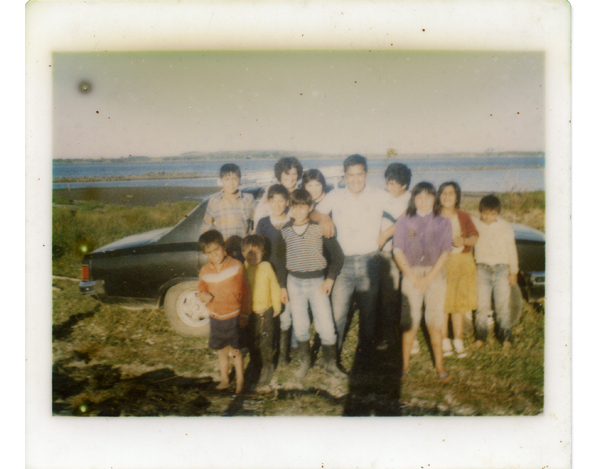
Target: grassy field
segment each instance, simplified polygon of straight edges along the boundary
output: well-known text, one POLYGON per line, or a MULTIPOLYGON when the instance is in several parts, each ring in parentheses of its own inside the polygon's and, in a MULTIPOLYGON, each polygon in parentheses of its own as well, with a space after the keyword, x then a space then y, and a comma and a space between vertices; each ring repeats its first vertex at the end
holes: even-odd
MULTIPOLYGON (((348 380, 334 380, 315 366, 301 383, 292 378, 299 361, 294 357, 290 366, 279 366, 270 392, 248 392, 239 396, 214 390, 218 377, 216 354, 207 347, 207 339, 184 338, 171 331, 162 308, 133 310, 100 303, 79 293, 76 281, 58 277, 79 278, 80 262, 84 252, 131 234, 173 225, 194 207, 196 201, 132 207, 94 203, 71 204, 69 200, 55 200, 53 212, 53 351, 53 414, 58 415, 103 416, 218 415, 396 415, 400 416, 485 415, 536 415, 544 409, 544 306, 524 304, 521 318, 514 328, 515 348, 506 353, 492 337, 483 348, 463 359, 449 357, 445 363, 453 378, 451 383, 442 386, 435 375, 427 340, 421 330, 418 336, 422 352, 412 357, 410 374, 401 382, 396 378, 400 356, 397 346, 380 353, 373 368, 366 373, 356 373, 353 369, 357 335, 357 313, 353 318, 342 354, 342 366, 351 373, 348 380)), ((525 194, 503 194, 503 218, 544 229, 544 193, 525 194)), ((478 198, 466 195, 462 207, 476 212, 478 198)))

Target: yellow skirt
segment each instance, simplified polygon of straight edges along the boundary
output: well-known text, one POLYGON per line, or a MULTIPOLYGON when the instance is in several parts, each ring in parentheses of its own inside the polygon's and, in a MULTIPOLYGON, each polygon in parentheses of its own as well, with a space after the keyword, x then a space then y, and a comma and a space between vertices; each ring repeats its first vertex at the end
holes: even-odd
POLYGON ((465 313, 476 309, 477 305, 477 287, 476 266, 472 252, 454 254, 450 255, 445 267, 447 287, 444 312, 449 313, 465 313))

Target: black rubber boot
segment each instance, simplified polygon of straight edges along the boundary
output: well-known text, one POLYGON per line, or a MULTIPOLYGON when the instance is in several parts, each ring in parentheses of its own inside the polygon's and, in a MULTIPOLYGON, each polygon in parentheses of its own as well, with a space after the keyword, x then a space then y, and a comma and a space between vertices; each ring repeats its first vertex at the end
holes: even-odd
POLYGON ((340 370, 337 366, 336 359, 337 348, 336 343, 332 345, 322 345, 324 366, 323 367, 326 372, 337 378, 344 379, 348 376, 340 370))
POLYGON ((278 364, 287 365, 290 363, 289 354, 290 330, 281 330, 280 335, 280 348, 278 364))
POLYGON ((256 386, 265 386, 269 384, 272 378, 273 374, 273 357, 272 340, 270 336, 265 337, 261 337, 260 346, 260 353, 261 357, 262 367, 259 380, 256 386))
POLYGON ((301 363, 300 367, 295 374, 295 379, 302 380, 306 376, 309 370, 310 364, 310 345, 309 341, 300 342, 299 340, 298 345, 298 350, 299 356, 301 363))

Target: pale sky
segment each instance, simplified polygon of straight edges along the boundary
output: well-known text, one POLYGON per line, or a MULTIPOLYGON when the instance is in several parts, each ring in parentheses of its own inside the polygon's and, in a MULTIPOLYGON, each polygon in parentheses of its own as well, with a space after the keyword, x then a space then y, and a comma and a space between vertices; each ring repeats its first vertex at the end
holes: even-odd
POLYGON ((191 151, 250 150, 312 151, 333 154, 384 154, 389 147, 400 153, 428 153, 502 151, 544 151, 544 53, 535 52, 362 51, 299 51, 75 53, 55 53, 53 57, 54 158, 118 157, 131 155, 172 156, 191 151), (80 91, 81 82, 89 83, 89 91, 80 91))

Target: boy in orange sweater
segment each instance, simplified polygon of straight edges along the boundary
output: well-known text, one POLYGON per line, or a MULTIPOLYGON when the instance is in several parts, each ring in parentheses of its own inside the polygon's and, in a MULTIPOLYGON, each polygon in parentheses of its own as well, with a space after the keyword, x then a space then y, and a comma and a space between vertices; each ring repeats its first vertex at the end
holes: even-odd
POLYGON ((241 393, 244 385, 243 370, 242 341, 240 327, 246 327, 251 310, 250 294, 243 266, 239 261, 227 256, 223 236, 217 230, 211 230, 202 234, 199 239, 199 247, 208 258, 209 262, 202 267, 199 275, 198 294, 199 300, 206 304, 209 311, 210 328, 209 347, 218 351, 218 358, 221 381, 217 389, 226 389, 229 385, 229 354, 231 353, 236 374, 236 393, 241 393))

